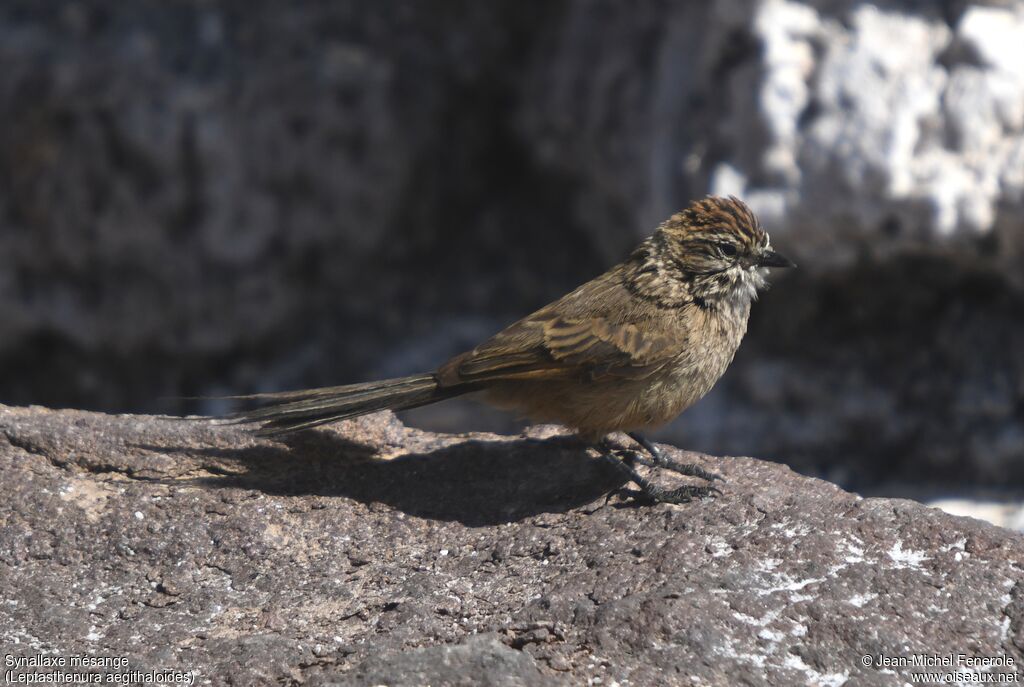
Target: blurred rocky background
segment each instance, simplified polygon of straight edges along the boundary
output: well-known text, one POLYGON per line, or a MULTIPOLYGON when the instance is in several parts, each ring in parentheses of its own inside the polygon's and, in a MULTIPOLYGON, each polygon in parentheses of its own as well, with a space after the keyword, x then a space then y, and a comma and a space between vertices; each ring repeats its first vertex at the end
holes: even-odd
MULTIPOLYGON (((757 209, 777 246, 801 265, 761 298, 737 361, 713 393, 660 436, 686 448, 777 460, 865 492, 1013 491, 1024 484, 1024 11, 1022 3, 786 1, 664 2, 222 2, 4 1, 0 15, 0 402, 114 411, 221 412, 223 404, 165 399, 344 383, 425 370, 605 269, 676 209, 707 193, 735 193, 757 209)), ((406 415, 409 421, 432 430, 510 429, 515 420, 452 402, 406 415)))

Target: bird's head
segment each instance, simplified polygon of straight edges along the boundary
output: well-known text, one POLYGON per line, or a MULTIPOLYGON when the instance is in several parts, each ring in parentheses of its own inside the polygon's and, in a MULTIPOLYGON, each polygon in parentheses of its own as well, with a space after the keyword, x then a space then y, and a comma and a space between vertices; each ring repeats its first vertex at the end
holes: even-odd
POLYGON ((710 196, 692 204, 663 223, 653 238, 659 249, 661 259, 677 278, 687 283, 692 297, 709 302, 725 300, 748 303, 765 284, 766 267, 795 267, 791 261, 771 248, 769 237, 747 205, 734 197, 710 196))

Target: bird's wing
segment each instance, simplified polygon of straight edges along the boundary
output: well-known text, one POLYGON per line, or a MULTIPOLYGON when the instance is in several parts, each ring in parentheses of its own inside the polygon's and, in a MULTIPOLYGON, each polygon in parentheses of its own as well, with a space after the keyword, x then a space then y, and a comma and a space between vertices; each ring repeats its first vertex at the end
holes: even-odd
POLYGON ((486 382, 507 379, 551 379, 616 377, 640 379, 646 377, 662 367, 680 350, 681 341, 640 323, 614 322, 609 317, 576 317, 557 314, 549 307, 512 325, 474 349, 455 358, 442 367, 439 374, 442 384, 486 382))

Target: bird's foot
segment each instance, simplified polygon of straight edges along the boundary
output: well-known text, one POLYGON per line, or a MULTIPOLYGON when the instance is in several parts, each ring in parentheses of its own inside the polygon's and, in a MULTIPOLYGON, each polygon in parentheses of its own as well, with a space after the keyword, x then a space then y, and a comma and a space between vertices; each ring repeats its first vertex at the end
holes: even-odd
POLYGON ((696 477, 710 482, 717 481, 725 482, 724 478, 694 463, 683 463, 667 456, 659 447, 642 435, 632 431, 628 435, 652 457, 650 461, 636 454, 633 461, 648 467, 666 469, 681 475, 696 477))
POLYGON ((725 482, 724 478, 694 463, 683 463, 670 458, 664 457, 660 460, 653 460, 645 458, 636 451, 628 449, 619 449, 615 453, 629 463, 642 465, 651 468, 666 469, 681 475, 699 478, 709 482, 720 481, 725 482))
MULTIPOLYGON (((698 498, 715 497, 723 492, 713 486, 684 485, 673 489, 668 489, 654 484, 635 469, 634 462, 652 467, 652 462, 639 456, 636 451, 625 449, 616 450, 603 443, 598 446, 601 456, 627 479, 638 485, 643 495, 654 502, 679 504, 686 503, 698 498)), ((701 473, 682 473, 692 476, 701 477, 710 481, 711 477, 705 477, 701 474, 713 476, 697 466, 691 466, 699 469, 701 473)))

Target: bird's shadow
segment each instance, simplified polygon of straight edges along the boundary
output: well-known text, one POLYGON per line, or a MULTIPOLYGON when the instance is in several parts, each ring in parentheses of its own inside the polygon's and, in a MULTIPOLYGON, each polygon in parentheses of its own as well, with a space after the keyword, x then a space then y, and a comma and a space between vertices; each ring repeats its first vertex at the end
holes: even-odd
POLYGON ((205 471, 214 476, 196 478, 194 482, 217 488, 246 488, 276 495, 298 496, 309 495, 352 498, 363 503, 383 503, 409 514, 477 526, 500 524, 548 512, 564 512, 594 501, 623 485, 621 474, 599 460, 578 441, 570 437, 487 441, 471 440, 389 458, 381 458, 374 447, 351 441, 330 431, 310 430, 283 437, 277 441, 244 448, 187 448, 188 453, 201 457, 205 471))

